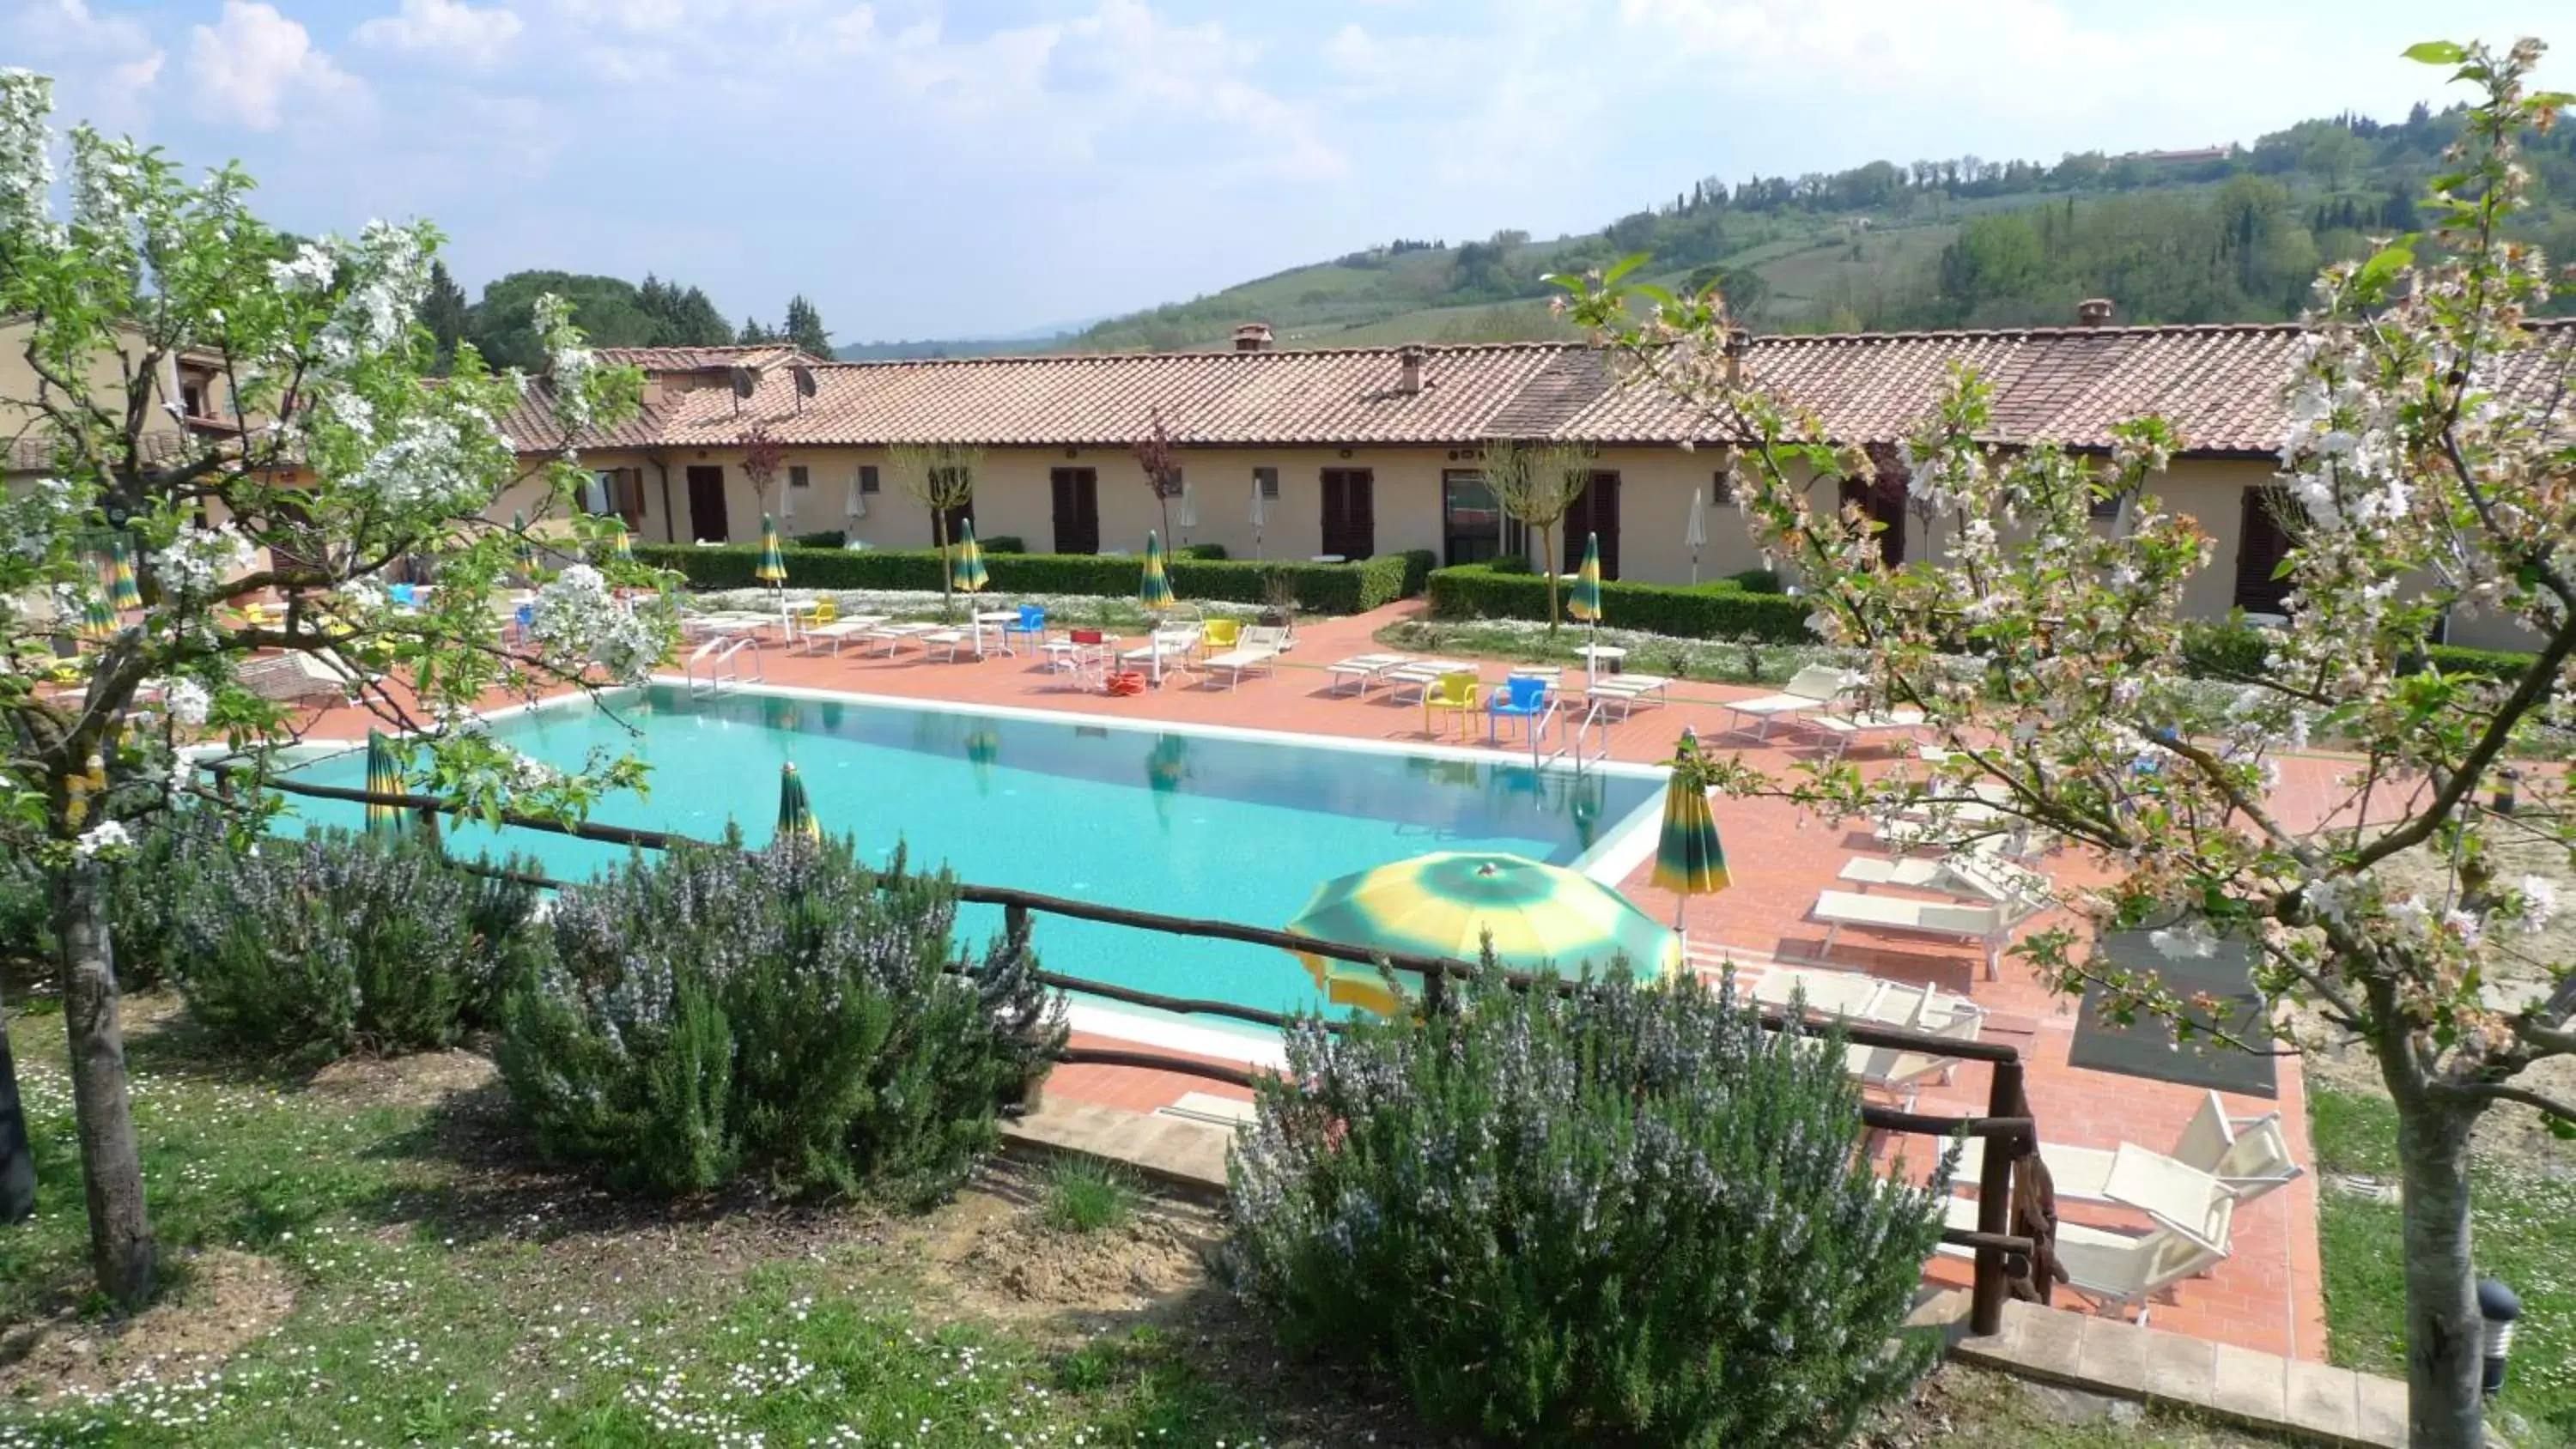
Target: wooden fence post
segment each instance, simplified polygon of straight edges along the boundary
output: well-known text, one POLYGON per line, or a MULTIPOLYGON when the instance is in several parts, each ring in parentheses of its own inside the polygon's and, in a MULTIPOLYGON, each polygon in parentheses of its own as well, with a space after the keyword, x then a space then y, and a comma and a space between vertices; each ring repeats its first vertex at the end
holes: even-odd
MULTIPOLYGON (((2035 1150, 2035 1143, 2019 1139, 1992 1139, 1986 1142, 1979 1183, 1978 1232, 2002 1237, 2011 1231, 2011 1192, 2015 1163, 2026 1152, 2035 1150)), ((2009 1289, 2004 1249, 1983 1244, 1976 1249, 1970 1320, 1971 1333, 1981 1336, 1999 1333, 2009 1289)), ((2016 1115, 2024 1098, 2024 1067, 2019 1061, 1993 1063, 1987 1115, 1993 1118, 2016 1115)))

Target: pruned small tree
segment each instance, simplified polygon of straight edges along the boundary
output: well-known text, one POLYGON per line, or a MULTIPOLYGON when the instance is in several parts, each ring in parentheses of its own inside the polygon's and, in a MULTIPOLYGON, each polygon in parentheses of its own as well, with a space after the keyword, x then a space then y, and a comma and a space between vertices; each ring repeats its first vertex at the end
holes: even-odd
POLYGON ((2210 536, 2158 497, 2157 480, 2184 439, 2158 417, 2121 423, 2106 457, 1992 447, 1993 390, 1962 370, 1903 446, 1908 488, 1937 533, 1935 555, 1887 568, 1862 508, 1816 508, 1813 496, 1879 473, 1872 460, 1728 365, 1722 307, 1625 283, 1632 265, 1566 283, 1578 318, 1610 337, 1633 370, 1744 450, 1745 506, 1758 543, 1790 560, 1808 580, 1822 637, 1863 657, 1862 709, 1916 708, 1944 749, 1937 762, 1866 777, 1852 764, 1810 764, 1777 776, 1739 758, 1718 771, 1722 788, 1795 800, 1835 817, 1928 812, 1932 844, 1969 840, 1968 803, 2065 842, 2107 883, 2060 894, 2094 932, 2143 929, 2173 959, 2209 955, 2223 936, 2248 944, 2264 1011, 2218 1023, 2151 972, 2112 966, 2071 927, 2037 931, 2017 949, 2055 986, 2101 988, 2112 1011, 2151 1010, 2253 1047, 2310 1045, 2321 1031, 2271 1007, 2291 1002, 2370 1049, 2397 1112, 2411 1445, 2469 1449, 2484 1443, 2468 1162, 2472 1129, 2500 1103, 2536 1110, 2561 1133, 2576 1131, 2576 1103, 2546 1094, 2524 1074, 2539 1061, 2576 1054, 2576 962, 2534 958, 2528 933, 2557 907, 2549 878, 2504 878, 2496 846, 2516 838, 2576 861, 2576 801, 2562 772, 2526 774, 2517 809, 2498 808, 2493 789, 2515 748, 2541 731, 2576 728, 2576 450, 2576 331, 2530 324, 2555 282, 2541 254, 2505 230, 2532 183, 2518 156, 2525 130, 2547 130, 2572 97, 2525 88, 2543 47, 2527 39, 2507 51, 2437 42, 2408 51, 2478 90, 2425 207, 2435 231, 2326 268, 2285 369, 2280 481, 2303 514, 2283 570, 2294 625, 2271 635, 2213 705, 2185 652, 2184 588, 2213 558, 2210 536), (2469 611, 2520 626, 2534 652, 2499 678, 2447 673, 2425 662, 2423 644, 2446 616, 2469 611), (2348 758, 2318 824, 2280 808, 2278 757, 2315 738, 2348 758), (2505 1000, 2486 989, 2509 967, 2540 977, 2538 997, 2505 1000), (2125 508, 2107 529, 2093 510, 2116 498, 2125 508))
POLYGON ((772 492, 784 468, 786 449, 764 424, 756 423, 741 435, 739 442, 743 454, 741 467, 754 492, 758 509, 765 517, 775 512, 772 492))
POLYGON ((1162 414, 1156 409, 1151 413, 1149 431, 1133 446, 1133 452, 1156 501, 1161 524, 1161 536, 1167 547, 1173 542, 1170 514, 1170 502, 1179 496, 1184 482, 1183 463, 1162 414))
POLYGON ((888 449, 889 468, 901 488, 930 512, 934 544, 940 556, 944 619, 953 615, 953 569, 950 565, 949 513, 971 504, 983 459, 982 448, 945 443, 926 446, 898 446, 888 449))
POLYGON ((1555 543, 1556 531, 1588 485, 1595 455, 1588 446, 1558 443, 1534 444, 1500 439, 1482 446, 1482 474, 1502 513, 1538 536, 1538 568, 1546 578, 1548 627, 1552 636, 1559 627, 1559 573, 1555 543))
MULTIPOLYGON (((71 215, 53 216, 49 81, 0 69, 0 304, 37 382, 30 395, 0 397, 22 445, 43 449, 47 476, 0 494, 0 853, 36 864, 51 891, 94 1273, 103 1295, 131 1308, 152 1293, 156 1258, 125 1068, 116 959, 107 925, 107 866, 132 851, 142 824, 187 796, 216 809, 256 809, 258 774, 307 720, 260 677, 289 669, 410 736, 411 771, 426 784, 483 813, 580 814, 600 792, 641 779, 632 760, 564 774, 532 765, 470 726, 486 691, 646 678, 677 635, 664 613, 619 607, 611 584, 655 588, 666 576, 636 564, 568 565, 539 591, 525 641, 505 642, 493 621, 513 561, 512 534, 487 516, 511 486, 540 482, 552 507, 587 480, 568 444, 635 408, 640 376, 598 360, 551 296, 535 312, 551 362, 547 385, 489 371, 471 343, 458 346, 442 382, 437 338, 417 321, 438 237, 430 226, 371 223, 356 237, 296 242, 248 212, 249 177, 228 167, 192 183, 161 153, 78 126, 69 132, 71 215), (184 364, 221 387, 239 426, 197 426, 169 417, 168 375, 184 364), (204 737, 224 741, 250 763, 250 789, 218 797, 173 748, 204 737), (405 608, 388 599, 386 570, 413 554, 439 560, 439 588, 405 608), (137 562, 141 597, 118 609, 94 560, 119 538, 137 562), (73 630, 85 618, 83 649, 64 671, 55 646, 73 630)), ((0 1120, 1 1152, 24 1124, 0 1120)), ((0 1119, 13 1115, 12 1087, 0 1089, 0 1119)))

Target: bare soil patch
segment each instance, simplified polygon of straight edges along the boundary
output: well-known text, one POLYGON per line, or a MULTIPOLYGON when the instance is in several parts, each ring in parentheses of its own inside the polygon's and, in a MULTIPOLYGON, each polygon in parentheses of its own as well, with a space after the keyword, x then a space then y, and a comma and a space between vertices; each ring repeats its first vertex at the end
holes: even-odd
POLYGON ((1036 1168, 1005 1158, 990 1165, 956 1201, 919 1223, 915 1230, 923 1260, 938 1284, 983 1314, 1090 1329, 1112 1322, 1183 1315, 1191 1301, 1212 1291, 1207 1262, 1223 1239, 1223 1225, 1215 1210, 1173 1199, 1143 1194, 1125 1222, 1089 1232, 1072 1231, 1048 1222, 1041 1202, 1042 1180, 1036 1168))
POLYGON ((295 1308, 295 1289, 289 1272, 271 1259, 229 1249, 213 1249, 172 1261, 167 1270, 179 1275, 175 1289, 138 1315, 98 1321, 70 1310, 0 1333, 0 1397, 44 1403, 77 1392, 96 1392, 143 1375, 165 1380, 221 1365, 233 1352, 274 1330, 295 1308))
POLYGON ((345 1097, 355 1104, 418 1107, 438 1105, 460 1095, 480 1091, 497 1083, 497 1070, 489 1057, 477 1051, 459 1048, 387 1058, 353 1056, 321 1067, 309 1081, 309 1090, 336 1097, 345 1097))

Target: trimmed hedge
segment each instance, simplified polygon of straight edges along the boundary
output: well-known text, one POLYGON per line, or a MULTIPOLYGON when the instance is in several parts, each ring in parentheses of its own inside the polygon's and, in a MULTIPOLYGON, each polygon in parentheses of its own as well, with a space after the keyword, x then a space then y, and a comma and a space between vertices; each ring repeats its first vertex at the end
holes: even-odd
MULTIPOLYGON (((2272 642, 2269 632, 2246 625, 2227 623, 2194 623, 2185 625, 2183 646, 2186 668, 2196 676, 2223 679, 2252 679, 2262 677, 2272 642)), ((2402 672, 2415 672, 2428 665, 2446 674, 2510 681, 2518 679, 2535 658, 2530 652, 2488 650, 2435 643, 2401 666, 2402 672)))
MULTIPOLYGON (((1689 587, 1606 581, 1602 586, 1606 625, 1690 638, 1745 638, 1774 643, 1812 643, 1806 622, 1813 609, 1807 601, 1782 595, 1751 593, 1730 580, 1689 587)), ((1444 619, 1501 618, 1540 620, 1546 619, 1546 578, 1535 574, 1500 572, 1485 564, 1438 569, 1429 575, 1428 590, 1432 617, 1444 619)), ((1560 608, 1566 590, 1559 588, 1560 608)))
MULTIPOLYGON (((1267 603, 1266 581, 1277 576, 1290 582, 1299 608, 1320 613, 1359 613, 1405 597, 1409 580, 1429 574, 1430 554, 1416 551, 1337 565, 1176 557, 1166 561, 1175 592, 1184 599, 1253 604, 1267 603)), ((869 589, 939 591, 945 569, 936 550, 827 550, 784 548, 789 587, 807 589, 869 589)), ((1135 556, 997 554, 987 548, 986 566, 996 591, 1111 597, 1134 596, 1140 584, 1142 560, 1135 556)), ((760 549, 752 543, 715 546, 636 545, 633 552, 639 561, 678 572, 695 589, 753 588, 760 549)))

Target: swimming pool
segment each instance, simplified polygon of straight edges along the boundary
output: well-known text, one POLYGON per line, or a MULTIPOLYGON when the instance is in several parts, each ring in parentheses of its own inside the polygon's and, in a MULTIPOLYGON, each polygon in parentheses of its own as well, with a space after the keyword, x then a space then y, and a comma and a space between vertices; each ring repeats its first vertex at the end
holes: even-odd
MULTIPOLYGON (((1417 751, 1232 731, 1106 723, 1032 711, 973 712, 804 691, 746 691, 692 700, 680 686, 656 685, 610 695, 604 709, 580 698, 493 717, 495 738, 548 764, 577 767, 595 747, 635 755, 651 764, 649 794, 602 801, 591 819, 712 839, 733 819, 752 845, 768 840, 774 826, 781 764, 795 762, 825 830, 855 835, 864 858, 881 863, 902 840, 917 866, 947 865, 959 879, 1177 915, 1284 926, 1325 879, 1435 850, 1495 850, 1605 872, 1634 853, 1660 795, 1657 775, 1630 767, 1572 773, 1458 751, 1417 751)), ((1048 969, 1169 995, 1212 998, 1281 1011, 1319 1005, 1317 986, 1296 959, 1270 948, 1172 937, 1040 914, 1033 923, 1035 945, 1048 969)), ((533 857, 558 878, 581 879, 624 857, 621 848, 529 830, 492 831, 457 823, 447 837, 459 854, 505 849, 533 857)), ((319 760, 296 774, 311 783, 363 787, 362 750, 319 760)), ((303 819, 356 827, 362 806, 288 797, 303 819)), ((960 929, 978 943, 999 925, 999 910, 967 908, 960 929)))

